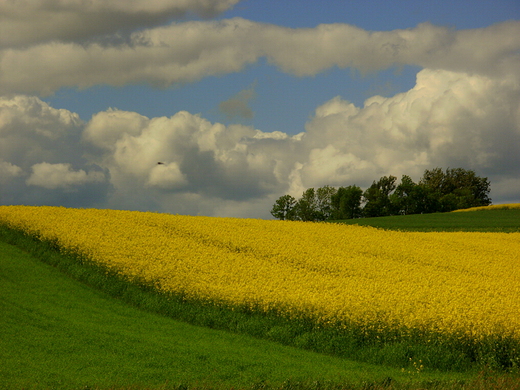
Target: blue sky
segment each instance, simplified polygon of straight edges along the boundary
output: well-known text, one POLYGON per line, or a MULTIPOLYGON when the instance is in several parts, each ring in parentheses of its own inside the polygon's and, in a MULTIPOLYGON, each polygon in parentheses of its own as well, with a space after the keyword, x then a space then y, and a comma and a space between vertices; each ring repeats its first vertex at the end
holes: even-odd
POLYGON ((270 218, 269 209, 278 197, 288 192, 297 198, 305 188, 327 185, 357 185, 365 188, 383 175, 409 175, 417 181, 426 168, 463 166, 491 179, 493 203, 520 202, 520 125, 519 102, 520 2, 512 0, 420 2, 416 1, 178 0, 121 1, 81 3, 65 0, 52 7, 44 0, 34 0, 31 4, 2 3, 0 11, 0 203, 41 204, 150 210, 187 214, 270 218), (163 167, 154 165, 158 159, 166 161, 163 167))
MULTIPOLYGON (((68 88, 44 99, 57 108, 65 108, 78 113, 86 121, 94 114, 110 107, 139 112, 149 117, 170 116, 181 110, 202 114, 207 119, 224 123, 240 122, 265 131, 283 131, 292 134, 299 133, 318 105, 338 95, 360 106, 366 98, 378 94, 389 96, 409 90, 414 85, 416 73, 421 68, 413 66, 402 66, 363 75, 359 71, 333 68, 310 77, 298 77, 280 72, 263 59, 256 64, 248 67, 242 72, 204 78, 196 83, 174 85, 166 89, 155 89, 145 85, 135 85, 118 88, 99 86, 80 91, 68 88), (254 114, 252 119, 234 117, 230 120, 218 110, 219 104, 243 90, 252 88, 256 94, 249 104, 254 114)), ((366 30, 383 31, 412 28, 425 22, 456 29, 471 29, 484 27, 507 20, 520 18, 520 2, 497 0, 426 1, 344 0, 245 0, 219 15, 216 19, 239 17, 258 22, 279 25, 294 28, 312 28, 319 24, 342 23, 354 25, 366 30)))

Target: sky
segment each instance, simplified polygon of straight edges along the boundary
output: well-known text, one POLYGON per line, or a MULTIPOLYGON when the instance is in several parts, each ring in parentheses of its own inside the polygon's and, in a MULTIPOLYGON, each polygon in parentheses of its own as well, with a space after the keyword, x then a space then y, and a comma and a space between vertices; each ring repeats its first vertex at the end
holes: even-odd
POLYGON ((490 180, 492 204, 520 203, 520 2, 516 0, 443 0, 432 2, 412 0, 171 0, 44 0, 0 1, 0 203, 137 210, 192 215, 271 219, 270 211, 277 198, 288 193, 298 199, 308 187, 359 185, 364 190, 381 177, 407 175, 417 182, 427 168, 467 168, 490 180))

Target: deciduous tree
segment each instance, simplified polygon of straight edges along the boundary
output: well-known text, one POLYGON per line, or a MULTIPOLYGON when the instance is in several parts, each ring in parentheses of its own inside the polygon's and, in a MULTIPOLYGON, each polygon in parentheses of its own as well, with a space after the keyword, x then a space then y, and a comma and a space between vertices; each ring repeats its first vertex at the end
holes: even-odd
POLYGON ((321 221, 325 221, 331 218, 333 213, 332 198, 337 192, 336 188, 327 185, 322 187, 321 187, 316 190, 316 201, 317 205, 316 216, 316 220, 321 221))
POLYGON ((295 216, 295 212, 294 208, 297 202, 295 198, 290 195, 284 195, 277 199, 271 211, 271 215, 278 219, 283 220, 292 220, 295 216))
POLYGON ((468 170, 461 168, 447 168, 445 173, 440 167, 434 169, 425 171, 420 183, 429 188, 432 195, 438 202, 439 211, 443 212, 472 207, 485 206, 491 204, 491 200, 489 196, 490 186, 488 179, 477 176, 473 170, 468 170))
POLYGON ((337 191, 331 198, 331 200, 333 211, 331 218, 337 220, 359 218, 362 214, 361 203, 363 192, 361 188, 355 185, 353 185, 346 187, 340 187, 337 191))
POLYGON ((296 211, 295 214, 297 219, 303 221, 313 221, 317 220, 318 208, 318 201, 315 189, 310 187, 309 189, 305 190, 301 198, 297 202, 295 207, 296 211))
POLYGON ((373 217, 386 216, 394 214, 393 204, 390 200, 390 194, 397 188, 395 183, 397 179, 395 176, 382 176, 378 182, 374 181, 372 185, 364 192, 363 197, 366 203, 363 209, 363 213, 365 217, 373 217))

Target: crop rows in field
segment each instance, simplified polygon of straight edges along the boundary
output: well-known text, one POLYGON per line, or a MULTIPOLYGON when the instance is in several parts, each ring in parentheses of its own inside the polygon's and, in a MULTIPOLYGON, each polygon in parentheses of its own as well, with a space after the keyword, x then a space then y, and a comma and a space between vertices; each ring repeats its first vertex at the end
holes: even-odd
POLYGON ((163 214, 108 210, 13 206, 0 207, 0 221, 12 227, 57 243, 63 252, 78 254, 134 280, 150 282, 162 291, 222 304, 277 312, 289 318, 310 318, 320 324, 354 324, 364 328, 408 329, 469 337, 476 340, 493 334, 520 339, 520 244, 520 233, 421 233, 385 231, 366 227, 296 222, 183 216, 163 214))

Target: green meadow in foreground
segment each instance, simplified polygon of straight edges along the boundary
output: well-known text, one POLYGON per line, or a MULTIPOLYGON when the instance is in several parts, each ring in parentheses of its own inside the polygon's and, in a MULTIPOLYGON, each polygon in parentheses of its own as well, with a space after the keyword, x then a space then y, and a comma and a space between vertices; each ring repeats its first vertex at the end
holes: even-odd
POLYGON ((55 268, 38 260, 14 246, 0 242, 0 310, 3 314, 0 318, 0 389, 78 389, 135 386, 142 388, 160 388, 167 383, 173 387, 192 386, 211 388, 286 386, 291 383, 318 382, 330 385, 342 383, 358 384, 365 382, 382 383, 389 378, 399 382, 457 379, 468 379, 468 374, 420 373, 355 362, 284 346, 277 343, 191 325, 132 307, 104 293, 72 279, 55 268))
MULTIPOLYGON (((363 363, 289 347, 272 341, 210 328, 223 328, 222 322, 236 322, 233 329, 243 328, 251 335, 251 329, 263 327, 260 337, 287 331, 286 324, 276 319, 250 316, 246 313, 230 313, 177 302, 168 303, 172 308, 166 309, 155 293, 122 282, 72 258, 60 255, 50 246, 0 226, 0 356, 0 389, 192 389, 357 389, 463 389, 467 390, 500 389, 520 389, 518 371, 508 374, 504 372, 448 371, 441 372, 422 368, 419 362, 411 362, 403 368, 363 363)), ((421 218, 435 216, 436 225, 432 219, 423 226, 431 230, 443 230, 452 225, 451 214, 491 214, 458 220, 456 230, 473 229, 492 230, 490 220, 498 228, 501 220, 507 231, 519 231, 519 215, 516 210, 440 214, 416 216, 421 218)), ((400 217, 389 217, 385 227, 401 229, 400 217)), ((383 218, 371 218, 366 221, 375 221, 383 218)))

